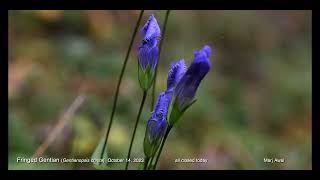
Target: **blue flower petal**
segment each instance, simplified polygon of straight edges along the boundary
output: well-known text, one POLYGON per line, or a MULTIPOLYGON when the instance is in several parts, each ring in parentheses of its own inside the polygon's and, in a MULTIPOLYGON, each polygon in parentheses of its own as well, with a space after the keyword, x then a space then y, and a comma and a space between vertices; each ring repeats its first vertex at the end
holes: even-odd
POLYGON ((158 61, 159 51, 158 47, 157 46, 158 38, 160 35, 160 29, 158 25, 157 21, 154 16, 155 15, 151 15, 145 25, 141 28, 141 32, 143 36, 143 39, 139 48, 138 56, 139 62, 139 64, 143 71, 146 69, 146 68, 148 64, 152 71, 153 72, 155 68, 158 61))
POLYGON ((163 136, 165 131, 166 125, 167 125, 165 120, 161 120, 151 119, 147 122, 147 131, 148 141, 149 139, 150 143, 155 143, 153 142, 157 140, 162 136, 163 136))
POLYGON ((151 15, 146 23, 142 28, 141 31, 144 36, 143 41, 147 42, 152 41, 153 43, 151 44, 154 44, 155 40, 159 37, 160 37, 160 29, 156 19, 154 16, 155 15, 151 15))
POLYGON ((169 90, 174 88, 179 81, 180 81, 184 74, 186 70, 186 65, 184 59, 180 59, 180 60, 175 61, 172 63, 171 64, 168 72, 167 85, 167 89, 169 90))
POLYGON ((200 83, 204 77, 209 71, 211 68, 211 63, 209 57, 210 57, 211 49, 209 46, 204 46, 203 48, 198 51, 197 50, 194 54, 194 59, 187 71, 177 85, 175 89, 176 102, 177 102, 179 110, 181 111, 186 107, 193 101, 198 87, 200 83))
POLYGON ((152 70, 153 72, 158 62, 159 54, 159 49, 156 45, 155 47, 151 49, 150 54, 150 58, 149 63, 152 70))
POLYGON ((154 111, 151 114, 151 119, 156 119, 160 120, 165 119, 166 121, 169 106, 171 101, 173 91, 165 91, 160 93, 157 99, 157 101, 154 107, 154 111))
POLYGON ((146 45, 139 47, 138 58, 140 67, 144 70, 145 70, 147 65, 149 64, 150 68, 151 66, 152 71, 154 70, 156 65, 158 61, 159 51, 158 47, 156 46, 150 49, 147 45, 146 45))
POLYGON ((171 91, 167 91, 163 92, 160 93, 157 99, 156 105, 154 106, 154 110, 155 111, 151 112, 151 116, 147 123, 146 133, 144 141, 144 152, 146 156, 150 157, 154 154, 161 142, 161 140, 164 136, 165 130, 167 126, 167 118, 168 110, 171 100, 173 92, 172 89, 171 91))

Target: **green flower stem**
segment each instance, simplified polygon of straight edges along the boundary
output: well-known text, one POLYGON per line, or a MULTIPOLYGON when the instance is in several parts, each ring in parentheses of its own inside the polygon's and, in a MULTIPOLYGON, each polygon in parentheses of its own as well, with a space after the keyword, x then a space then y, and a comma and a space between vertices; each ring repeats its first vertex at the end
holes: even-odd
POLYGON ((159 53, 158 62, 155 68, 155 73, 154 82, 152 87, 151 104, 151 112, 153 109, 155 98, 155 91, 157 75, 158 67, 159 65, 162 46, 164 40, 167 24, 168 19, 170 12, 170 10, 168 10, 167 9, 166 14, 163 26, 163 31, 159 46, 159 53))
POLYGON ((172 126, 169 125, 167 129, 166 128, 166 132, 162 141, 161 144, 160 148, 155 161, 154 165, 150 166, 152 167, 150 168, 154 170, 156 167, 160 156, 164 145, 170 131, 171 131, 172 127, 172 126))
POLYGON ((147 91, 144 91, 143 94, 143 96, 139 110, 135 124, 134 129, 131 140, 128 153, 127 158, 126 167, 125 165, 125 170, 127 170, 128 169, 129 161, 128 161, 130 157, 131 153, 131 151, 133 143, 135 136, 136 131, 138 123, 139 123, 140 116, 144 105, 147 94, 147 91))
POLYGON ((154 159, 154 155, 149 161, 148 165, 147 166, 147 170, 150 170, 151 166, 152 168, 152 163, 154 159))
POLYGON ((150 158, 146 157, 145 157, 144 161, 145 159, 144 163, 144 167, 143 170, 147 170, 148 165, 150 161, 150 158))
POLYGON ((138 30, 144 11, 145 10, 141 10, 140 13, 139 17, 136 24, 134 32, 132 36, 128 50, 125 58, 119 78, 115 94, 115 97, 113 103, 113 107, 111 113, 110 119, 104 142, 103 147, 101 153, 101 159, 103 158, 103 154, 104 154, 108 139, 111 128, 113 122, 114 112, 115 114, 117 104, 118 96, 122 79, 123 76, 125 71, 127 62, 133 45, 134 40, 138 30))

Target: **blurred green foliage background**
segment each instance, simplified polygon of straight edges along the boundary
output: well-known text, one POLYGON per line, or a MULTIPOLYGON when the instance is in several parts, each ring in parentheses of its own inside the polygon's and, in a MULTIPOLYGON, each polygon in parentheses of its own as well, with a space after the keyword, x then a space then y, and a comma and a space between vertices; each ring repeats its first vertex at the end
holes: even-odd
MULTIPOLYGON (((158 169, 311 169, 311 98, 312 94, 311 85, 311 11, 220 11, 171 11, 160 61, 156 94, 165 89, 168 68, 171 61, 184 58, 189 65, 193 58, 193 52, 206 44, 213 46, 212 68, 199 87, 197 94, 198 101, 187 111, 169 136, 160 159, 158 169), (176 158, 207 158, 209 163, 173 163, 176 158), (263 158, 284 158, 285 163, 264 163, 263 158)), ((51 132, 61 116, 79 94, 85 95, 86 99, 42 156, 61 158, 90 158, 99 140, 105 132, 110 115, 116 85, 134 27, 140 11, 43 11, 9 11, 9 100, 9 169, 95 169, 91 163, 72 163, 58 164, 52 163, 30 164, 16 162, 17 157, 31 157, 51 132)), ((142 94, 137 79, 137 49, 142 36, 137 35, 124 76, 108 147, 109 157, 114 158, 125 158, 142 94)), ((146 123, 150 114, 150 95, 143 111, 133 148, 132 157, 143 157, 142 145, 146 123)), ((161 28, 165 17, 165 11, 145 11, 141 26, 153 12, 161 28)), ((110 169, 123 169, 125 164, 115 164, 110 169)), ((130 164, 131 169, 137 168, 138 164, 130 164)))

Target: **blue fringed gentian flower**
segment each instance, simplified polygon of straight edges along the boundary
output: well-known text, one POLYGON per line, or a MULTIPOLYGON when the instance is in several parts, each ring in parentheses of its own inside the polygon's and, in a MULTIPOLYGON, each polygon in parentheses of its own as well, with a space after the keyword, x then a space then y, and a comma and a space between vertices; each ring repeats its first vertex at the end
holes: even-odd
POLYGON ((180 81, 186 70, 186 67, 185 62, 182 58, 181 60, 173 61, 175 62, 171 63, 168 73, 167 84, 167 90, 173 90, 179 81, 180 81))
POLYGON ((211 63, 209 58, 211 53, 211 48, 206 45, 198 51, 195 51, 194 55, 194 59, 187 71, 183 75, 178 82, 174 90, 174 98, 169 120, 169 125, 172 127, 181 116, 187 108, 191 106, 195 101, 195 95, 200 83, 204 77, 209 71, 211 68, 211 63))
POLYGON ((168 108, 171 100, 172 94, 172 92, 166 91, 165 92, 161 92, 157 99, 156 106, 155 104, 154 110, 151 114, 151 116, 147 123, 146 134, 145 133, 144 144, 144 150, 145 156, 149 158, 154 156, 155 153, 159 147, 160 144, 164 135, 167 125, 167 118, 168 108))
POLYGON ((141 32, 143 36, 143 38, 140 48, 139 46, 138 57, 139 62, 138 71, 139 81, 141 88, 145 91, 147 91, 151 86, 154 80, 155 68, 157 64, 159 55, 159 50, 157 46, 158 40, 160 36, 160 29, 158 24, 157 21, 153 15, 151 15, 148 20, 146 24, 142 27, 141 32))
POLYGON ((165 92, 161 92, 158 97, 155 105, 154 110, 151 114, 151 116, 147 123, 147 127, 144 142, 144 152, 147 157, 152 157, 159 147, 165 132, 167 125, 167 117, 168 111, 171 101, 173 94, 173 90, 177 83, 181 78, 185 72, 186 68, 184 60, 178 60, 172 63, 169 70, 168 75, 167 85, 167 89, 165 92))
POLYGON ((204 77, 209 71, 211 67, 211 65, 209 57, 211 52, 211 48, 209 46, 205 46, 198 51, 194 52, 194 59, 187 71, 186 69, 186 65, 184 60, 182 59, 175 61, 171 64, 168 72, 167 85, 167 90, 159 94, 156 104, 150 118, 147 123, 147 127, 145 136, 144 141, 144 152, 147 158, 153 157, 159 147, 164 136, 167 128, 171 128, 181 116, 186 109, 195 101, 195 97, 196 91, 200 83, 204 77), (169 119, 167 119, 170 104, 172 105, 169 119), (172 98, 173 100, 172 104, 171 102, 172 98))

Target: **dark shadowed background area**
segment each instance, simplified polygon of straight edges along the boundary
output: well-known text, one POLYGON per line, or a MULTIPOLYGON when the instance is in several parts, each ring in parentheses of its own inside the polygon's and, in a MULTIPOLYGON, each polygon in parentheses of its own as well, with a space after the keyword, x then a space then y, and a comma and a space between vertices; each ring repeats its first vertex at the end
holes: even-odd
MULTIPOLYGON (((199 87, 197 94, 197 102, 187 111, 169 136, 158 165, 158 169, 311 169, 311 114, 312 80, 311 71, 311 11, 171 11, 160 60, 156 94, 165 89, 168 68, 171 61, 184 58, 189 66, 193 58, 193 52, 206 44, 210 45, 214 50, 211 60, 212 68, 199 87), (209 163, 173 163, 177 158, 205 158, 209 163), (285 163, 265 163, 263 158, 284 158, 285 163)), ((30 158, 48 137, 63 115, 67 113, 64 123, 60 124, 61 131, 54 136, 54 140, 40 156, 44 157, 65 158, 90 158, 99 140, 105 132, 112 106, 116 85, 134 27, 139 15, 139 11, 9 11, 9 100, 9 169, 95 169, 91 163, 16 163, 16 157, 30 158), (70 107, 76 98, 85 97, 71 114, 70 107)), ((114 158, 125 158, 127 153, 136 115, 142 95, 137 78, 137 51, 141 38, 140 33, 136 38, 124 76, 108 147, 109 157, 114 158)), ((137 132, 133 148, 132 157, 143 157, 142 145, 146 123, 150 114, 150 96, 148 96, 137 132)), ((165 11, 145 11, 141 26, 153 12, 161 28, 165 17, 165 11)), ((113 164, 110 169, 124 169, 124 164, 113 164)), ((139 164, 130 164, 130 169, 136 169, 139 164)))

